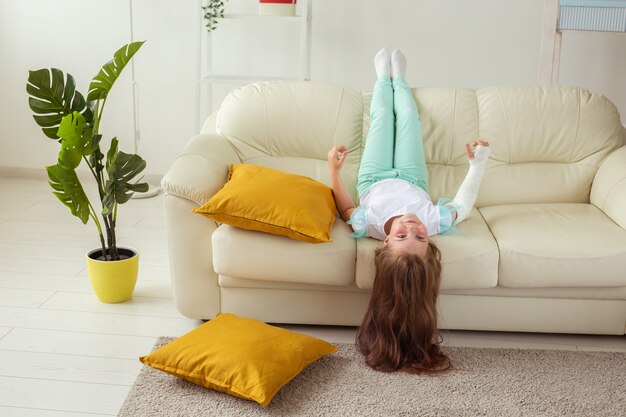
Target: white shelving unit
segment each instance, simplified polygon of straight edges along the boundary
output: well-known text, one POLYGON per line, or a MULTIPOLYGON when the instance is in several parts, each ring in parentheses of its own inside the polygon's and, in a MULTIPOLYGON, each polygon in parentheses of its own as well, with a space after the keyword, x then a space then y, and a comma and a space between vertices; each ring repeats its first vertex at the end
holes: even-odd
POLYGON ((544 0, 544 6, 538 79, 539 83, 547 85, 558 83, 562 35, 562 31, 580 31, 626 33, 626 0, 544 0))
POLYGON ((198 85, 196 96, 196 129, 199 131, 205 118, 213 112, 213 84, 219 83, 240 85, 260 81, 291 80, 310 80, 311 54, 311 24, 312 0, 299 0, 297 8, 297 16, 271 16, 243 13, 225 13, 223 18, 219 19, 217 31, 219 31, 219 25, 223 20, 240 21, 242 25, 248 22, 260 22, 265 25, 279 25, 290 22, 299 24, 299 76, 288 76, 283 74, 269 75, 250 74, 242 75, 233 75, 225 73, 215 73, 213 63, 213 33, 209 33, 204 25, 201 9, 202 1, 198 0, 198 8, 200 16, 198 51, 198 67, 197 71, 198 85))

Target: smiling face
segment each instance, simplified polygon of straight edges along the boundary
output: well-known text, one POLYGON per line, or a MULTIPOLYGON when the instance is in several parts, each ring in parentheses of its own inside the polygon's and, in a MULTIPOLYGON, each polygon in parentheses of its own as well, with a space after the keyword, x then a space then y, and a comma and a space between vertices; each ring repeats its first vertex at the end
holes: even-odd
POLYGON ((423 258, 427 255, 428 245, 429 238, 427 228, 414 213, 409 213, 404 215, 393 218, 388 236, 383 243, 389 246, 395 253, 413 253, 423 258))

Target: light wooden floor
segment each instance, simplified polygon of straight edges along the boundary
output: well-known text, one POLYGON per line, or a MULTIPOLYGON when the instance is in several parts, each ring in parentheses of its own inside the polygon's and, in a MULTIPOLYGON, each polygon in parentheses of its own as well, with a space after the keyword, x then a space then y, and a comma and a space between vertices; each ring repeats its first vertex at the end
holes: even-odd
MULTIPOLYGON (((179 336, 202 323, 182 317, 174 307, 171 292, 162 195, 153 198, 132 200, 120 208, 118 233, 120 243, 140 249, 140 274, 134 298, 126 303, 110 305, 99 302, 92 293, 85 269, 84 257, 87 251, 99 245, 94 224, 82 225, 51 193, 44 177, 34 178, 0 176, 0 416, 35 416, 39 417, 116 415, 141 366, 137 357, 148 353, 158 336, 179 336)), ((529 334, 449 331, 444 333, 445 344, 457 346, 537 348, 581 350, 605 350, 626 351, 626 337, 529 334)), ((355 328, 312 326, 284 326, 335 342, 353 342, 355 328)))

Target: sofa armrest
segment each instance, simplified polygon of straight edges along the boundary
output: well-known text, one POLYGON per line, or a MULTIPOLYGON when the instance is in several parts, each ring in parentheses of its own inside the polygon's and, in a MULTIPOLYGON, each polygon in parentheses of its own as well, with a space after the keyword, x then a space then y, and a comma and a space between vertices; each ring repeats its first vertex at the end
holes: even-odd
POLYGON ((203 204, 223 186, 227 179, 230 164, 239 163, 240 159, 231 144, 223 137, 216 134, 208 133, 193 137, 163 178, 161 184, 165 194, 165 208, 171 276, 175 304, 180 312, 189 318, 208 320, 220 311, 220 291, 218 283, 218 277, 213 268, 212 235, 218 226, 216 222, 198 214, 192 213, 193 209, 203 204))
POLYGON ((623 228, 626 229, 626 146, 623 146, 608 156, 598 170, 595 177, 591 188, 590 201, 614 221, 623 228))
POLYGON ((229 170, 229 164, 240 163, 241 161, 235 150, 227 139, 217 134, 202 134, 192 138, 186 146, 183 152, 177 159, 162 179, 161 184, 164 192, 188 199, 199 205, 203 204, 223 186, 227 179, 229 170))
POLYGON ((165 206, 170 270, 174 301, 177 308, 187 318, 207 320, 213 318, 220 310, 220 289, 218 283, 218 275, 214 272, 212 248, 212 235, 218 226, 215 222, 191 211, 198 205, 190 200, 165 193, 165 206))

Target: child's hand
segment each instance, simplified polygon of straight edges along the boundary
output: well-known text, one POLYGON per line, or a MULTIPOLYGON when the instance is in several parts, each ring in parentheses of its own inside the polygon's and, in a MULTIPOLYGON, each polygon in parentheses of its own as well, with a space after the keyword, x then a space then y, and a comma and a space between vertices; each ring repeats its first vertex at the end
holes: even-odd
POLYGON ((487 160, 491 151, 489 144, 489 142, 478 139, 470 144, 466 144, 466 150, 468 158, 470 161, 470 163, 475 162, 481 162, 487 160), (474 146, 475 150, 472 149, 474 146))
POLYGON ((327 157, 331 173, 336 173, 340 171, 343 165, 348 154, 346 147, 343 145, 339 145, 333 147, 328 153, 327 157))

